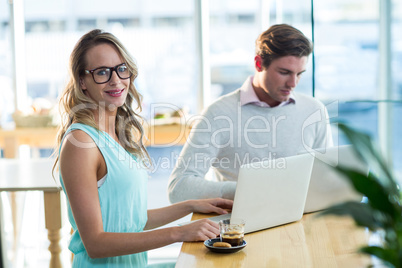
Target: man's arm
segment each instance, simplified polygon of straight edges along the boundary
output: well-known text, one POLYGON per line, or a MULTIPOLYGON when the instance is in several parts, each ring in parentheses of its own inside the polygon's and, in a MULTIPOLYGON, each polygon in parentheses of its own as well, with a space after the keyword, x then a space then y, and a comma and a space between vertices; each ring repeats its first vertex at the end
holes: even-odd
POLYGON ((321 112, 323 116, 322 120, 317 124, 317 135, 314 144, 313 148, 326 148, 334 146, 331 127, 330 123, 330 119, 326 107, 325 108, 324 104, 321 112))
POLYGON ((236 186, 236 182, 227 181, 225 182, 209 181, 205 177, 211 166, 213 161, 217 161, 219 150, 212 139, 213 133, 219 129, 212 116, 208 116, 208 111, 205 115, 200 117, 200 119, 193 128, 186 143, 183 148, 175 167, 170 177, 168 185, 168 193, 170 202, 174 203, 190 199, 198 199, 220 197, 222 198, 233 199, 236 186))

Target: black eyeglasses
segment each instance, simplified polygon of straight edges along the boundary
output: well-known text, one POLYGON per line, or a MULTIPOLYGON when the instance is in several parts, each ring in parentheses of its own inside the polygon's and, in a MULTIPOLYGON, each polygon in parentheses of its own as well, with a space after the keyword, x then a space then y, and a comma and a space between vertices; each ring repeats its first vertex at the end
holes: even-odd
POLYGON ((100 84, 107 83, 111 79, 113 71, 115 71, 119 78, 122 79, 126 79, 131 78, 132 74, 128 69, 128 68, 125 64, 125 62, 114 67, 101 67, 91 70, 85 70, 86 75, 87 74, 91 74, 95 83, 100 84))

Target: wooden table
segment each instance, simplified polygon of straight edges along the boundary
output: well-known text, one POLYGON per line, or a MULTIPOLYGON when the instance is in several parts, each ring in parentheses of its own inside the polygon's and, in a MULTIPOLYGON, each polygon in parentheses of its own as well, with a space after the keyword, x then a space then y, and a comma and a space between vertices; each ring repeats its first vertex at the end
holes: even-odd
POLYGON ((4 158, 16 158, 18 155, 18 150, 19 146, 24 144, 28 145, 32 147, 49 148, 53 148, 55 145, 57 130, 56 128, 27 128, 5 129, 0 129, 0 147, 3 148, 4 158))
POLYGON ((62 267, 62 264, 60 256, 61 248, 59 244, 60 238, 60 230, 62 227, 62 220, 60 191, 61 189, 51 175, 52 166, 54 161, 50 159, 20 160, 16 159, 0 159, 0 191, 12 192, 13 193, 19 191, 43 191, 44 195, 45 222, 45 226, 48 231, 48 238, 50 242, 49 250, 51 254, 50 265, 51 268, 62 267))
MULTIPOLYGON (((350 218, 329 216, 317 218, 315 213, 304 215, 300 221, 245 235, 247 246, 242 250, 232 254, 222 254, 210 252, 201 242, 183 243, 176 267, 208 268, 239 267, 310 267, 327 268, 331 267, 348 268, 367 267, 371 262, 370 257, 355 253, 359 247, 368 243, 369 235, 365 229, 356 227, 350 218)), ((206 215, 195 214, 193 220, 206 217, 206 215)))

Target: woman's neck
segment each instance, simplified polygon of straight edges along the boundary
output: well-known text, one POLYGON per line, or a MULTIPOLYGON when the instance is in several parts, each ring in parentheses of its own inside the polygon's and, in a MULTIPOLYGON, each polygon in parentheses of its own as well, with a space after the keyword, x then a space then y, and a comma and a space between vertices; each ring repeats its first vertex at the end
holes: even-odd
POLYGON ((112 111, 105 109, 100 107, 97 111, 94 112, 94 116, 95 122, 100 130, 101 130, 107 133, 117 141, 118 141, 116 133, 116 116, 117 112, 116 110, 112 111))

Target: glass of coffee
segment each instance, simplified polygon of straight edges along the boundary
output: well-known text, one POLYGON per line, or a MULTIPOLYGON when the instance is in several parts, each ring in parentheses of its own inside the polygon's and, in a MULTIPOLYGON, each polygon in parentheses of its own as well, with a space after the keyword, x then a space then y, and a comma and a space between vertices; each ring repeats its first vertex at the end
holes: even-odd
POLYGON ((245 221, 242 219, 227 219, 219 221, 220 232, 220 236, 221 242, 226 242, 230 244, 232 245, 230 246, 239 246, 243 244, 244 233, 245 221))

